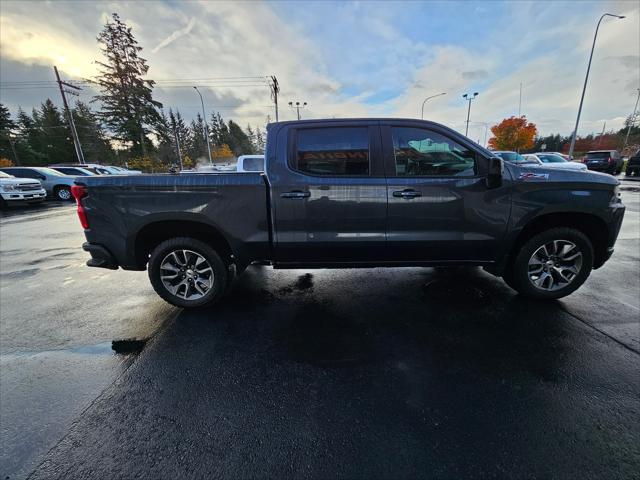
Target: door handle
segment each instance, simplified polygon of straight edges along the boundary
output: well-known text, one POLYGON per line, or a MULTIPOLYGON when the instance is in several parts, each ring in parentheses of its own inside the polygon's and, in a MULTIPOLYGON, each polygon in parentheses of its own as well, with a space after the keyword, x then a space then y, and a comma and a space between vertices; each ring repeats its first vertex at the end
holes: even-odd
POLYGON ((398 191, 394 191, 392 195, 395 197, 410 199, 422 196, 421 192, 410 189, 404 189, 406 190, 398 191))
POLYGON ((310 197, 310 192, 306 191, 293 191, 289 192, 286 192, 281 194, 281 198, 294 199, 299 199, 306 198, 310 197))

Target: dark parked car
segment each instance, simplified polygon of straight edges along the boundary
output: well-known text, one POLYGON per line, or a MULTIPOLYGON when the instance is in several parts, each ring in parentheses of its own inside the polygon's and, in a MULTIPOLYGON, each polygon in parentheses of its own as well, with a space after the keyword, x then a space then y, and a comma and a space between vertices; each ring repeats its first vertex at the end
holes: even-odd
POLYGON ((87 241, 82 247, 91 254, 89 266, 147 271, 154 289, 162 298, 179 307, 198 307, 217 301, 236 275, 252 262, 269 263, 276 268, 313 268, 478 265, 504 278, 509 285, 528 297, 551 299, 569 295, 585 281, 593 268, 600 268, 612 254, 625 209, 617 193, 619 182, 610 175, 516 165, 502 160, 489 151, 443 125, 419 120, 364 119, 356 120, 316 120, 273 123, 268 126, 264 172, 126 176, 100 176, 77 178, 74 194, 87 241))
POLYGON ((628 159, 625 174, 631 176, 636 176, 640 175, 640 148, 635 154, 628 159))
POLYGON ((623 165, 623 160, 620 154, 617 150, 599 150, 597 151, 591 151, 587 153, 584 159, 584 162, 589 170, 599 171, 608 173, 612 175, 617 175, 622 171, 623 165))

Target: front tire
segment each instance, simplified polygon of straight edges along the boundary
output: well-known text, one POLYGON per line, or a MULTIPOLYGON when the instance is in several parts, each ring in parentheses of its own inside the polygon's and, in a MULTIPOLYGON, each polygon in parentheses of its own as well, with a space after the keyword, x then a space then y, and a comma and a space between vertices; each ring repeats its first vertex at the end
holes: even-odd
POLYGON ((564 297, 574 292, 586 281, 592 269, 594 256, 592 243, 585 234, 578 230, 569 228, 555 228, 539 233, 526 241, 517 254, 511 266, 510 277, 506 283, 524 296, 537 299, 555 299, 564 297))
POLYGON ((170 304, 183 308, 198 308, 214 304, 224 294, 228 281, 228 275, 226 266, 220 257, 212 247, 204 242, 190 237, 178 237, 160 243, 151 253, 148 266, 148 273, 150 281, 157 294, 170 304))

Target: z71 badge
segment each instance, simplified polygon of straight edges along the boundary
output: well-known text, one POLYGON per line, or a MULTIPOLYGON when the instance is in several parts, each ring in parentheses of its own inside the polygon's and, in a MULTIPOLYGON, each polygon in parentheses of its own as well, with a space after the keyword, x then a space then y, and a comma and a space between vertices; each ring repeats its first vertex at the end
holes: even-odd
POLYGON ((545 179, 545 180, 549 178, 549 174, 545 173, 524 172, 519 175, 519 179, 524 180, 545 179))

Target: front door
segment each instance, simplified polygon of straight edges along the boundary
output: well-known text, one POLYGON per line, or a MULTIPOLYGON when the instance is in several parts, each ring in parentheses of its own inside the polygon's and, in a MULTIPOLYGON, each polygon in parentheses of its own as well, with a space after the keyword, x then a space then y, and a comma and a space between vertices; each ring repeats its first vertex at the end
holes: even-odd
POLYGON ((467 140, 462 137, 455 138, 454 133, 437 127, 427 128, 419 124, 389 122, 389 125, 381 126, 387 178, 388 218, 387 237, 388 255, 391 260, 414 262, 418 261, 487 262, 493 261, 506 231, 510 208, 510 203, 504 189, 488 189, 486 182, 488 159, 467 140))
POLYGON ((380 144, 379 125, 374 121, 321 124, 316 122, 290 129, 288 137, 278 148, 277 169, 272 188, 272 201, 275 224, 276 263, 282 266, 288 263, 321 263, 325 265, 362 262, 378 259, 384 255, 387 199, 380 144))

